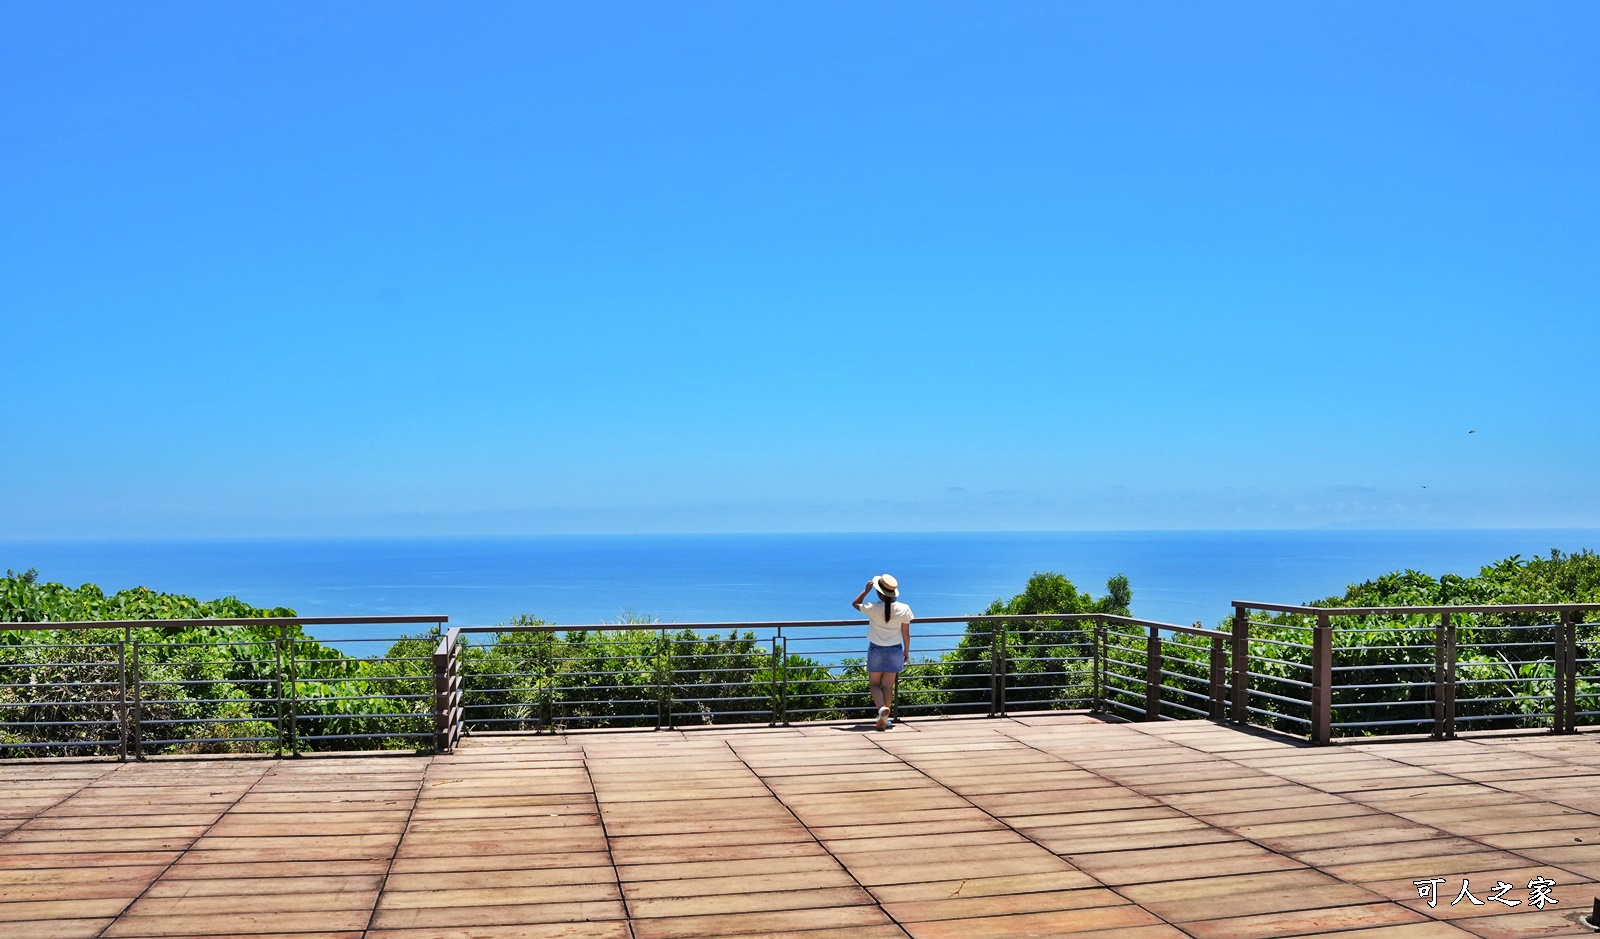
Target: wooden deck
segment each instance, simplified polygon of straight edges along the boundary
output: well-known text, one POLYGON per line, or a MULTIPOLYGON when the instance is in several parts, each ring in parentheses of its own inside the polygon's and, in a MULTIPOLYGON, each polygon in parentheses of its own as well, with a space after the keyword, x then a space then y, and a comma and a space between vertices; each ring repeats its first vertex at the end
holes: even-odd
POLYGON ((1309 748, 1285 738, 1196 722, 1135 725, 1061 714, 1014 720, 924 720, 882 734, 852 725, 469 738, 454 756, 188 760, 129 764, 66 761, 0 762, 0 934, 4 939, 172 936, 647 939, 762 936, 789 939, 972 939, 1045 936, 1230 939, 1331 934, 1356 939, 1587 935, 1575 918, 1589 909, 1600 879, 1600 736, 1513 735, 1309 748), (1537 876, 1552 880, 1557 905, 1531 909, 1527 884, 1537 876), (1436 907, 1420 899, 1413 880, 1443 878, 1436 907), (1512 908, 1491 900, 1497 880, 1511 884, 1512 908), (1457 898, 1464 877, 1482 906, 1457 898))

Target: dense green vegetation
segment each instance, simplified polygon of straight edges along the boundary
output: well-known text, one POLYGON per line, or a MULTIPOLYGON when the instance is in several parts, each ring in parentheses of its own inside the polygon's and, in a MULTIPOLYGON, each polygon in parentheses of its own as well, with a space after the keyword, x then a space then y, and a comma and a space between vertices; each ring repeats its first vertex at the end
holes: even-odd
MULTIPOLYGON (((1431 726, 1438 616, 1335 616, 1331 617, 1335 669, 1333 722, 1356 724, 1389 722, 1378 726, 1335 728, 1335 734, 1426 732, 1431 726)), ((1456 614, 1450 618, 1455 629, 1458 729, 1548 726, 1554 680, 1553 651, 1556 617, 1550 613, 1456 614)), ((1600 603, 1600 554, 1585 550, 1524 559, 1517 555, 1483 567, 1475 577, 1447 574, 1438 578, 1413 570, 1394 572, 1347 588, 1343 594, 1305 604, 1323 608, 1579 603, 1600 603)), ((1309 680, 1311 630, 1317 619, 1309 614, 1252 614, 1251 671, 1263 676, 1252 687, 1286 697, 1306 699, 1306 689, 1291 682, 1309 680)), ((1208 643, 1179 635, 1165 645, 1171 670, 1203 676, 1208 643)), ((1600 622, 1581 623, 1576 628, 1580 676, 1596 676, 1595 658, 1600 657, 1600 622)), ((1306 707, 1282 702, 1257 701, 1252 704, 1279 713, 1280 717, 1252 716, 1293 732, 1305 732, 1306 707)), ((1600 683, 1580 678, 1577 687, 1578 711, 1600 709, 1600 683)), ((1169 689, 1195 685, 1168 678, 1169 689)), ((1232 630, 1231 618, 1218 624, 1223 631, 1232 630)))
MULTIPOLYGON (((235 625, 160 626, 160 620, 294 617, 294 610, 255 608, 232 597, 207 601, 137 587, 108 596, 92 583, 75 588, 39 581, 35 571, 8 572, 0 582, 0 624, 118 620, 151 621, 149 626, 76 629, 0 629, 0 745, 47 742, 62 745, 37 750, 48 753, 83 753, 111 749, 82 745, 117 738, 119 724, 133 719, 131 675, 139 676, 138 730, 146 752, 223 752, 278 749, 293 730, 295 749, 321 749, 319 738, 342 734, 371 734, 364 746, 417 747, 432 733, 432 637, 407 637, 390 645, 379 661, 353 657, 315 640, 299 626, 235 625), (281 696, 294 699, 286 709, 276 702, 281 696)), ((0 750, 0 755, 20 755, 14 747, 0 750)))
MULTIPOLYGON (((114 752, 119 729, 138 730, 144 753, 428 747, 433 729, 432 656, 438 632, 407 636, 366 657, 348 655, 292 626, 159 625, 161 620, 293 617, 293 610, 254 608, 233 598, 205 601, 138 588, 107 596, 93 584, 73 588, 10 571, 0 581, 0 624, 140 619, 149 626, 80 629, 0 629, 0 755, 114 752)), ((479 730, 545 730, 573 726, 662 726, 859 716, 867 712, 867 676, 860 658, 780 654, 781 645, 751 632, 702 634, 636 618, 613 630, 547 631, 538 619, 519 617, 462 645, 468 725, 479 730)), ((1025 617, 1005 624, 998 643, 991 623, 969 622, 944 652, 922 652, 902 677, 899 701, 906 713, 989 713, 996 671, 1004 672, 1006 709, 1090 707, 1096 696, 1094 620, 1063 622, 1025 618, 1060 613, 1127 615, 1132 591, 1125 576, 1110 578, 1100 598, 1079 590, 1061 574, 1039 573, 1014 598, 992 602, 983 614, 1025 617)), ((1435 617, 1354 617, 1336 619, 1336 666, 1367 669, 1341 673, 1337 683, 1380 687, 1335 689, 1335 722, 1402 721, 1377 730, 1413 731, 1431 714, 1435 617)), ((1540 725, 1552 682, 1549 614, 1456 616, 1462 726, 1540 725)), ((1313 604, 1320 607, 1600 602, 1600 556, 1586 552, 1496 562, 1470 578, 1394 572, 1313 604)), ((1287 614, 1255 618, 1250 651, 1257 689, 1303 699, 1311 616, 1287 614)), ((1165 713, 1174 717, 1203 713, 1210 640, 1180 635, 1163 636, 1165 713)), ((1103 694, 1127 708, 1142 704, 1147 630, 1113 622, 1104 627, 1103 694)), ((1272 701, 1266 721, 1302 732, 1305 707, 1272 701)), ((1596 658, 1597 625, 1580 626, 1580 658, 1596 658)), ((1600 686, 1580 682, 1580 711, 1600 705, 1600 686)))

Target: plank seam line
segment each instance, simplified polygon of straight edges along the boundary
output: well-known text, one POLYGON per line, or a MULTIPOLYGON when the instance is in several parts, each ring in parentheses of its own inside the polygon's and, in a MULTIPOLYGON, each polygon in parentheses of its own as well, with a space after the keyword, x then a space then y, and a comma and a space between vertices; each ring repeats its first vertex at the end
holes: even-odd
POLYGON ((4 842, 10 839, 12 835, 25 828, 30 824, 108 776, 113 774, 127 764, 118 764, 110 767, 93 778, 81 784, 75 789, 43 808, 37 811, 24 822, 0 837, 0 842, 4 842))
MULTIPOLYGON (((1156 801, 1160 805, 1213 829, 1222 831, 1265 851, 1299 865, 1301 869, 1315 871, 1347 885, 1354 886, 1372 894, 1379 902, 1409 910, 1397 901, 1383 896, 1360 884, 1352 882, 1328 873, 1313 865, 1308 864, 1288 853, 1263 844, 1228 827, 1211 822, 1189 811, 1169 803, 1161 795, 1145 792, 1135 785, 1119 782, 1094 770, 1080 765, 1062 756, 1055 754, 1021 738, 1016 737, 1002 729, 999 733, 1035 751, 1067 763, 1119 787, 1156 801)), ((1301 785, 1293 781, 1225 758, 1220 758, 1233 765, 1249 769, 1261 775, 1283 780, 1292 785, 1301 785)), ((1325 793, 1355 805, 1385 814, 1390 814, 1371 806, 1348 799, 1338 793, 1325 793)), ((1217 757, 1207 751, 1185 745, 1171 744, 1208 756, 1217 757)), ((1300 912, 1308 912, 1320 909, 1327 909, 1331 907, 1312 907, 1300 912)), ((1218 879, 1239 875, 1213 875, 1218 879)), ((1225 919, 1230 917, 1223 915, 1211 919, 1225 919)), ((1194 920, 1189 922, 1207 922, 1212 920, 1194 920)), ((1183 926, 1168 924, 1181 930, 1183 926)), ((1085 852, 1089 853, 1116 853, 1114 852, 1085 852)), ((1156 738, 1171 743, 1167 738, 1156 738)), ((1134 722, 1122 722, 1131 726, 1134 722)), ((1034 725, 1022 724, 1026 728, 1034 725)), ((1192 878, 1196 879, 1214 879, 1212 878, 1192 878)), ((1020 723, 1013 720, 1012 723, 1020 723)))
MULTIPOLYGON (((1154 917, 1161 923, 1188 935, 1192 934, 1151 911, 1094 875, 1074 865, 1063 856, 1040 843, 1032 837, 1016 828, 1007 821, 973 802, 968 797, 957 792, 920 767, 909 761, 907 757, 895 753, 873 738, 868 738, 873 745, 979 812, 985 815, 1034 846, 1062 862, 1127 903, 1154 917)), ((991 732, 1000 737, 1011 740, 1028 749, 1073 768, 1089 773, 1119 788, 1128 788, 1112 781, 1059 756, 1032 746, 1007 734, 1002 726, 994 728, 991 732)), ((1015 721, 1010 716, 997 719, 1008 724, 1015 721)), ((1002 914, 1007 915, 1027 915, 1023 914, 1002 914)))
MULTIPOLYGON (((1186 743, 1178 743, 1166 737, 1156 737, 1174 746, 1220 760, 1251 771, 1283 780, 1292 785, 1301 787, 1332 796, 1392 818, 1433 829, 1448 837, 1472 842, 1487 851, 1507 853, 1518 857, 1527 862, 1530 867, 1545 867, 1581 876, 1557 865, 1536 861, 1510 849, 1500 848, 1480 841, 1475 837, 1456 833, 1442 827, 1414 820, 1394 811, 1370 804, 1352 795, 1320 788, 1313 784, 1304 782, 1241 762, 1231 757, 1213 753, 1186 743)), ((1489 783, 1478 782, 1408 763, 1392 757, 1381 756, 1362 750, 1356 750, 1361 754, 1377 761, 1381 764, 1419 769, 1447 779, 1453 779, 1466 784, 1485 787, 1497 792, 1520 796, 1524 794, 1509 790, 1498 789, 1489 783)), ((1369 887, 1323 870, 1298 859, 1292 854, 1277 851, 1248 838, 1253 844, 1288 858, 1320 872, 1341 882, 1373 892, 1369 887)), ((1299 740, 1285 742, 1287 746, 1302 749, 1311 749, 1311 745, 1299 740)), ((1450 919, 1432 916, 1431 913, 1422 913, 1435 922, 1454 923, 1450 919)), ((1386 902, 1410 910, 1411 908, 1391 898, 1381 898, 1386 902)), ((1148 738, 1154 735, 1145 734, 1148 738)), ((1423 912, 1418 909, 1412 912, 1423 912)), ((1571 806, 1562 806, 1568 808, 1575 808, 1571 806)))
MULTIPOLYGON (((1575 871, 1569 871, 1559 865, 1539 861, 1522 854, 1516 849, 1498 847, 1482 841, 1476 836, 1455 833, 1439 826, 1414 820, 1396 811, 1385 809, 1362 800, 1358 795, 1350 795, 1319 788, 1309 783, 1302 783, 1274 773, 1268 773, 1297 785, 1302 785, 1407 822, 1434 829, 1449 837, 1471 842, 1486 851, 1506 853, 1522 859, 1531 867, 1549 868, 1584 877, 1575 871)), ((1355 750, 1360 754, 1387 765, 1418 770, 1440 778, 1475 787, 1479 787, 1532 802, 1540 802, 1573 810, 1596 819, 1596 813, 1551 799, 1537 798, 1529 799, 1526 792, 1498 787, 1494 781, 1479 781, 1408 762, 1396 757, 1380 755, 1366 750, 1355 750)), ((1228 757, 1219 757, 1237 765, 1255 769, 1228 757)), ((1185 744, 1181 746, 1202 752, 1185 744)), ((1396 787, 1401 788, 1423 788, 1419 787, 1396 787)))
POLYGON ((772 799, 780 805, 807 834, 848 877, 867 895, 882 914, 903 933, 909 935, 905 927, 884 908, 882 903, 829 848, 796 813, 770 786, 765 778, 748 763, 732 744, 732 739, 725 737, 723 742, 730 752, 740 763, 763 787, 772 799))
POLYGON ((408 811, 405 823, 386 863, 384 874, 373 900, 367 923, 362 931, 363 939, 372 930, 377 911, 387 888, 387 883, 400 848, 404 843, 415 815, 416 808, 420 802, 423 789, 429 777, 429 772, 434 767, 437 755, 426 756, 427 763, 418 779, 411 806, 408 811))
POLYGON ((201 834, 192 839, 187 847, 178 852, 176 857, 145 885, 138 895, 132 899, 103 927, 95 933, 96 938, 103 936, 106 930, 117 924, 140 899, 157 883, 203 839, 233 811, 244 798, 250 794, 259 783, 273 773, 277 766, 276 762, 267 766, 218 816, 201 834))
MULTIPOLYGON (((1161 923, 1189 935, 1185 930, 1148 910, 1096 876, 1074 865, 1060 854, 1043 845, 1002 818, 976 804, 968 797, 959 793, 905 757, 885 747, 875 738, 868 738, 873 745, 947 792, 1047 854, 1057 859, 1102 888, 1122 899, 1125 903, 1134 906, 1155 917, 1161 923)), ((1076 769, 1083 769, 1059 756, 1029 746, 1005 733, 1002 728, 996 727, 991 732, 997 736, 1009 739, 1048 758, 1062 763, 1076 769)), ((997 719, 1011 724, 1012 718, 1002 717, 997 719)), ((1023 914, 1000 914, 1005 915, 1027 915, 1023 914)), ((1097 776, 1092 771, 1083 770, 1097 776)))
POLYGON ((635 935, 632 927, 633 915, 630 902, 622 887, 619 870, 612 849, 612 843, 605 819, 605 813, 601 810, 599 796, 589 764, 589 757, 586 746, 580 744, 576 744, 580 759, 596 810, 596 817, 602 829, 602 835, 608 860, 610 864, 619 899, 623 909, 625 930, 630 939, 635 935))
MULTIPOLYGON (((1484 788, 1531 802, 1557 806, 1586 816, 1590 819, 1600 821, 1600 816, 1593 811, 1550 798, 1529 798, 1528 793, 1518 790, 1500 787, 1497 783, 1502 781, 1481 781, 1402 760, 1396 757, 1382 756, 1363 750, 1357 751, 1385 762, 1415 769, 1464 784, 1484 788)), ((1547 867, 1584 878, 1582 874, 1548 862, 1538 861, 1525 855, 1518 849, 1498 847, 1481 841, 1478 837, 1447 832, 1452 837, 1470 841, 1489 851, 1503 852, 1518 857, 1527 862, 1530 867, 1547 867)), ((1595 767, 1563 760, 1556 761, 1573 768, 1586 768, 1593 771, 1595 767)), ((1490 750, 1494 749, 1481 742, 1474 742, 1474 746, 1480 746, 1490 750)), ((1525 754, 1542 759, 1548 759, 1538 754, 1525 754)), ((1402 818, 1406 816, 1390 813, 1402 818)))

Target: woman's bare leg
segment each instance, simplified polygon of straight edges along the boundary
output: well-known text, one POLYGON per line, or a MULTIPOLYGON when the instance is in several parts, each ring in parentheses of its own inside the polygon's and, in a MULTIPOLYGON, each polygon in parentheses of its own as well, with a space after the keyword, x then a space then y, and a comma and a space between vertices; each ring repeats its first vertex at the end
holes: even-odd
POLYGON ((875 709, 887 706, 885 690, 885 679, 886 673, 880 672, 869 672, 869 686, 875 709))
POLYGON ((883 700, 879 707, 892 707, 895 686, 897 681, 898 673, 890 672, 882 673, 882 683, 883 689, 882 696, 883 700))

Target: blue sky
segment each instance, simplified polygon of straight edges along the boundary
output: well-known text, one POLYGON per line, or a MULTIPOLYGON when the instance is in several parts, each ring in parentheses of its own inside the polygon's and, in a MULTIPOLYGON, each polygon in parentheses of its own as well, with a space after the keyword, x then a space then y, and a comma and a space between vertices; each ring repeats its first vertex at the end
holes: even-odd
POLYGON ((1600 420, 1594 385, 1600 303, 1600 8, 1591 3, 1284 4, 385 4, 10 4, 0 7, 0 319, 5 334, 1 537, 828 530, 1600 526, 1600 420))

